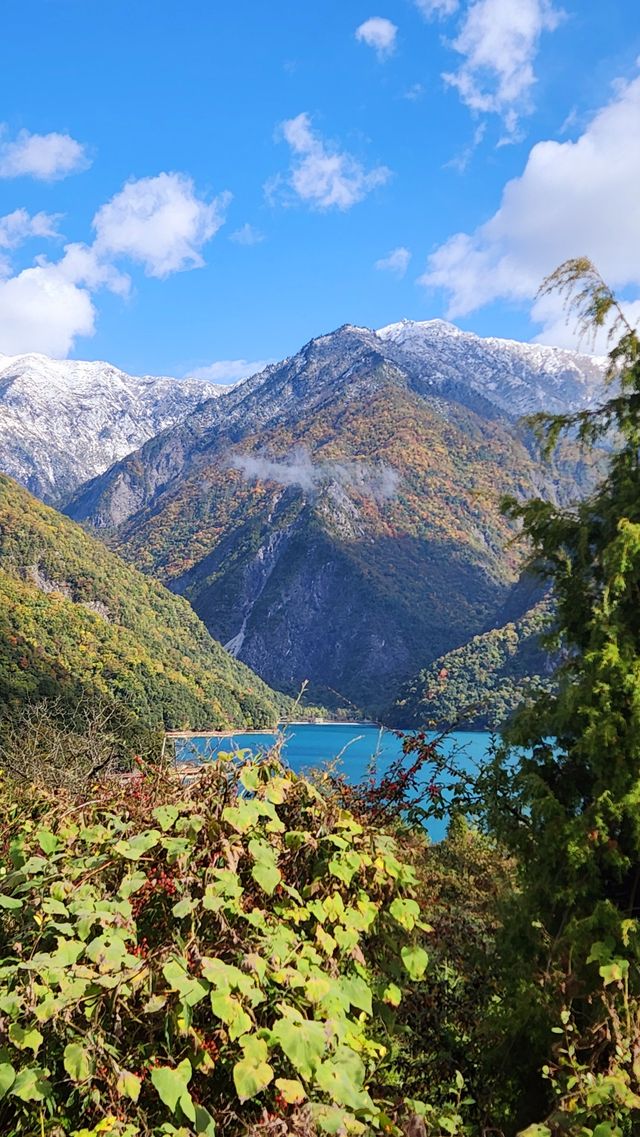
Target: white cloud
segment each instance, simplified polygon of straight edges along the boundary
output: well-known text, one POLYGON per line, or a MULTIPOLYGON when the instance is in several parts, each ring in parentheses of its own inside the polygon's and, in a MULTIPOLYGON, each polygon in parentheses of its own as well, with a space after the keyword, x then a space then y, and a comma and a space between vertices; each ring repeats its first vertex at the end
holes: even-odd
MULTIPOLYGON (((456 233, 430 256, 422 284, 443 289, 448 294, 448 317, 456 318, 497 300, 533 301, 542 278, 567 258, 584 255, 593 260, 609 284, 618 290, 640 288, 640 148, 632 144, 640 132, 640 77, 617 86, 613 99, 597 113, 576 141, 543 141, 533 146, 523 173, 505 185, 500 206, 491 219, 471 233, 456 233)), ((558 337, 561 317, 557 300, 546 299, 533 303, 532 317, 544 326, 539 338, 558 337)))
MULTIPOLYGON (((131 285, 129 276, 118 268, 115 262, 123 257, 143 264, 147 275, 160 277, 202 264, 201 248, 221 226, 228 196, 223 194, 209 203, 197 197, 191 178, 176 174, 164 174, 129 183, 95 214, 96 239, 91 245, 78 242, 65 245, 62 257, 55 263, 40 254, 33 265, 10 277, 8 266, 0 257, 0 352, 11 354, 36 351, 59 357, 67 356, 79 336, 91 336, 95 330, 96 310, 93 296, 102 287, 120 296, 127 296, 131 285)), ((56 217, 42 212, 32 216, 23 208, 0 219, 0 248, 11 249, 29 237, 56 237, 56 217)))
POLYGON ((10 178, 22 176, 28 176, 45 181, 54 181, 86 169, 90 164, 85 147, 67 134, 54 132, 44 135, 32 134, 26 130, 21 130, 14 141, 0 141, 0 178, 10 178))
POLYGON ((383 60, 393 53, 396 45, 397 27, 389 19, 381 17, 371 17, 366 20, 356 29, 355 36, 357 40, 374 49, 379 59, 383 60))
POLYGON ((553 31, 561 21, 563 13, 553 7, 550 0, 476 0, 467 8, 459 33, 451 45, 464 59, 457 71, 444 74, 445 82, 456 88, 463 102, 476 112, 501 114, 504 118, 508 139, 516 133, 519 113, 529 109, 530 93, 535 81, 534 64, 543 31, 553 31))
MULTIPOLYGON (((390 176, 389 168, 381 166, 367 171, 354 156, 326 142, 312 130, 310 116, 306 112, 282 123, 282 132, 295 156, 285 183, 300 200, 320 210, 334 208, 347 210, 365 198, 372 190, 386 182, 390 176)), ((282 186, 282 178, 266 188, 268 195, 282 186)))
POLYGON ((93 222, 96 233, 95 249, 101 256, 126 257, 143 265, 147 275, 162 278, 174 272, 202 266, 204 262, 201 253, 202 246, 213 237, 223 223, 225 210, 230 200, 229 193, 223 193, 209 202, 197 196, 192 178, 176 173, 162 173, 156 176, 130 182, 96 213, 93 222))
POLYGON ((400 278, 404 277, 407 271, 411 258, 411 252, 405 247, 400 246, 394 249, 385 257, 375 262, 375 268, 379 270, 390 272, 400 278))
POLYGON ((25 208, 20 208, 0 218, 0 248, 7 249, 14 249, 27 240, 34 237, 49 239, 58 237, 57 223, 60 216, 41 212, 31 215, 25 208))
POLYGON ((274 459, 262 454, 233 454, 228 462, 231 467, 239 470, 247 480, 272 481, 283 486, 296 486, 307 492, 315 494, 324 486, 336 485, 354 489, 380 502, 393 498, 397 493, 400 480, 397 472, 383 462, 373 465, 356 461, 314 461, 306 447, 298 446, 284 459, 274 459))
POLYGON ((456 12, 459 6, 459 0, 414 0, 416 6, 421 13, 427 18, 440 18, 449 16, 456 12))
POLYGON ((419 82, 416 82, 405 91, 403 97, 410 101, 417 101, 421 99, 425 93, 425 88, 423 84, 419 82))
POLYGON ((71 349, 77 336, 94 334, 95 326, 95 309, 89 292, 65 278, 54 264, 27 269, 12 278, 0 282, 0 351, 9 355, 27 352, 40 352, 58 357, 65 357, 71 349))
POLYGON ((239 228, 230 234, 229 240, 244 246, 253 246, 266 240, 264 234, 258 230, 249 223, 245 223, 239 228))
POLYGON ((185 376, 220 384, 233 383, 258 373, 275 361, 270 360, 263 360, 249 361, 242 359, 235 360, 223 360, 189 370, 185 376))

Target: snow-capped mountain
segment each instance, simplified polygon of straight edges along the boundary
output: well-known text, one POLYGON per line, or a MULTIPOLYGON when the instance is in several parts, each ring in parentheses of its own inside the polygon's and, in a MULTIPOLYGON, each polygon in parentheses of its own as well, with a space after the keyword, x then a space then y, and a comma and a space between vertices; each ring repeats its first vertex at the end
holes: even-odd
POLYGON ((204 401, 228 391, 229 387, 217 386, 193 379, 129 375, 108 363, 52 359, 36 353, 12 357, 0 354, 0 469, 14 477, 44 501, 56 502, 74 491, 80 484, 102 472, 162 430, 177 423, 204 401))
POLYGON ((432 394, 453 384, 458 390, 463 384, 508 414, 519 416, 541 410, 557 413, 588 406, 601 396, 603 375, 606 367, 606 359, 559 348, 496 338, 484 338, 461 330, 446 321, 436 319, 422 322, 406 320, 378 329, 376 334, 396 360, 421 376, 425 394, 432 394))
POLYGON ((554 349, 482 339, 437 322, 394 326, 379 331, 348 325, 311 341, 295 355, 242 382, 219 399, 211 400, 82 488, 65 507, 72 518, 108 529, 122 554, 187 598, 213 635, 275 687, 295 692, 306 678, 320 702, 342 697, 372 712, 408 677, 494 624, 518 572, 518 554, 509 544, 514 530, 499 508, 502 495, 572 500, 593 485, 591 463, 577 462, 571 445, 550 467, 542 464, 531 436, 517 421, 522 411, 579 409, 601 398, 604 362, 554 349))

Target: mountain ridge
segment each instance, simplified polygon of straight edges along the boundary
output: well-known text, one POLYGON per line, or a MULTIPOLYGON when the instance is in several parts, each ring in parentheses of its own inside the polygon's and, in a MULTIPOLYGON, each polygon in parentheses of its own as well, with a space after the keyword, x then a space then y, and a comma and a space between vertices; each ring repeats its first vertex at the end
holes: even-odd
POLYGON ((0 468, 15 478, 42 499, 55 505, 80 485, 105 470, 166 427, 170 427, 203 402, 228 390, 196 379, 177 379, 155 376, 132 376, 108 363, 97 361, 56 360, 34 352, 15 356, 0 356, 0 468))
POLYGON ((469 371, 468 333, 455 333, 456 351, 433 368, 428 362, 443 333, 438 325, 435 348, 431 328, 419 357, 371 330, 348 325, 309 342, 297 354, 247 380, 219 399, 208 402, 85 486, 65 507, 73 518, 100 528, 123 556, 188 599, 216 638, 228 645, 272 685, 293 693, 308 678, 313 699, 329 704, 335 696, 373 713, 388 704, 391 693, 429 663, 490 627, 518 576, 521 556, 510 544, 514 529, 499 511, 502 494, 523 498, 543 493, 564 504, 591 485, 592 470, 569 440, 549 466, 542 464, 534 438, 516 422, 514 389, 526 410, 591 405, 603 387, 601 363, 570 353, 554 354, 555 370, 545 380, 544 353, 538 346, 519 348, 501 389, 506 348, 471 337, 473 374, 469 371), (373 491, 386 478, 396 488, 386 497, 373 491))

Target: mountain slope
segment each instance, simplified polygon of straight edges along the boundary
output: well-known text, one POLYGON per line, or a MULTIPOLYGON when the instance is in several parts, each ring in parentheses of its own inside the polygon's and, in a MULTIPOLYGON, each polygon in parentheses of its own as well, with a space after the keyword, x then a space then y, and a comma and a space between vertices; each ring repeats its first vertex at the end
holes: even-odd
POLYGON ((163 429, 176 423, 204 401, 229 389, 196 380, 131 376, 106 363, 54 359, 34 354, 14 357, 0 356, 0 469, 17 479, 39 497, 53 503, 70 494, 82 483, 102 472, 163 429))
POLYGON ((72 701, 97 699, 126 708, 138 724, 147 727, 195 727, 274 725, 288 701, 266 687, 254 674, 227 654, 210 636, 187 603, 127 565, 78 526, 40 502, 6 476, 0 474, 0 709, 20 700, 59 696, 72 701))
POLYGON ((307 677, 317 698, 350 701, 372 712, 388 704, 394 690, 422 667, 492 625, 518 574, 519 554, 507 545, 513 531, 499 511, 501 495, 528 496, 542 492, 564 502, 590 483, 591 473, 568 444, 553 466, 543 467, 531 439, 501 404, 513 404, 518 387, 518 409, 591 404, 601 388, 602 366, 589 358, 528 345, 497 345, 438 323, 412 326, 424 350, 419 360, 388 333, 348 326, 311 342, 298 355, 255 376, 216 401, 208 403, 82 489, 68 507, 70 515, 106 529, 123 555, 189 599, 212 633, 272 684, 293 691, 307 677), (423 360, 443 340, 473 347, 438 369, 423 360), (513 364, 502 388, 505 352, 513 364))
POLYGON ((522 583, 516 586, 494 626, 440 657, 401 687, 392 704, 383 714, 384 721, 390 726, 402 729, 418 729, 431 726, 437 729, 495 729, 503 725, 522 702, 550 686, 557 660, 542 647, 541 637, 549 628, 552 616, 550 598, 539 595, 539 589, 523 588, 522 583), (522 607, 523 592, 530 602, 522 607))

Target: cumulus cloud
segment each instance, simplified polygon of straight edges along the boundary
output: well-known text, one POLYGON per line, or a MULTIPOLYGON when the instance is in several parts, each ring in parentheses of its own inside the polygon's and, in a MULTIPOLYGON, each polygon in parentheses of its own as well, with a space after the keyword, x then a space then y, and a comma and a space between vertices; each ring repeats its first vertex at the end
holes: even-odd
POLYGON ((90 164, 85 147, 69 135, 55 132, 44 134, 32 134, 26 130, 21 130, 13 141, 0 139, 0 178, 9 178, 26 176, 45 181, 54 181, 86 169, 90 164))
POLYGON ((60 237, 57 227, 60 215, 41 212, 30 214, 25 208, 19 208, 0 218, 0 249, 14 249, 27 240, 34 237, 49 239, 60 237))
POLYGON ((40 352, 62 358, 69 353, 77 336, 94 334, 95 326, 95 309, 89 292, 73 283, 54 264, 26 269, 11 278, 0 282, 0 350, 9 355, 28 351, 40 352))
POLYGON ((202 246, 214 236, 224 222, 225 210, 232 196, 225 192, 209 202, 198 196, 191 178, 179 173, 162 173, 156 176, 131 181, 96 213, 93 222, 96 233, 95 249, 101 256, 126 257, 143 265, 147 276, 163 278, 174 272, 202 266, 204 262, 201 253, 202 246))
MULTIPOLYGON (((600 109, 577 140, 541 141, 532 148, 523 173, 505 185, 500 206, 491 219, 471 233, 456 233, 431 255, 421 283, 444 290, 448 297, 448 316, 455 319, 497 300, 532 301, 543 277, 565 259, 584 254, 593 260, 609 283, 618 290, 640 287, 640 199, 637 189, 640 179, 640 149, 631 143, 640 133, 640 78, 618 86, 611 101, 600 109)), ((539 338, 544 341, 558 335, 560 316, 557 300, 548 298, 533 303, 532 316, 544 326, 539 338)))
POLYGON ((265 241, 265 235, 250 224, 246 223, 231 233, 229 239, 235 243, 245 246, 253 246, 265 241))
POLYGON ((456 88, 463 101, 474 111, 503 114, 508 135, 516 131, 519 110, 527 109, 530 92, 535 82, 534 64, 542 32, 555 30, 561 21, 562 13, 553 7, 550 0, 475 0, 466 12, 461 29, 452 46, 464 59, 457 71, 444 74, 445 82, 456 88))
POLYGON ((411 258, 411 252, 405 247, 400 246, 392 250, 387 256, 380 259, 375 262, 375 268, 382 271, 387 271, 400 278, 404 277, 407 271, 411 258))
POLYGON ((380 502, 393 498, 398 491, 399 477, 396 471, 382 463, 375 466, 367 463, 344 461, 324 461, 314 462, 306 447, 296 447, 285 459, 274 459, 261 455, 235 454, 230 459, 230 465, 241 472, 247 480, 273 481, 282 486, 296 486, 311 494, 318 492, 324 486, 334 484, 354 489, 380 502))
POLYGON ((395 51, 397 33, 398 29, 389 19, 381 17, 371 17, 366 20, 356 29, 355 38, 359 41, 374 49, 379 59, 383 60, 389 57, 395 51))
MULTIPOLYGON (((117 266, 123 258, 142 264, 147 275, 161 277, 203 264, 201 248, 221 226, 228 195, 223 194, 209 202, 197 196, 191 179, 183 175, 165 173, 128 184, 96 213, 93 221, 97 236, 91 245, 80 242, 66 244, 62 256, 56 263, 39 254, 34 265, 11 276, 7 260, 0 258, 0 351, 10 354, 36 351, 62 358, 70 353, 78 336, 90 336, 95 332, 96 309, 93 296, 101 288, 125 297, 131 288, 130 277, 117 266)), ((27 237, 57 237, 55 216, 43 213, 32 215, 21 208, 0 219, 0 249, 14 250, 27 237)))
POLYGON ((188 377, 204 380, 209 382, 223 384, 234 383, 258 373, 275 361, 271 360, 263 360, 249 361, 242 359, 235 360, 222 360, 192 369, 188 373, 188 377))
MULTIPOLYGON (((390 177, 390 170, 383 166, 368 170, 351 154, 323 140, 312 128, 310 116, 304 112, 282 124, 282 133, 294 156, 288 175, 284 180, 284 185, 300 200, 319 210, 337 209, 345 211, 364 199, 372 190, 384 184, 390 177)), ((266 189, 269 197, 276 198, 283 185, 283 179, 279 178, 266 189)))

